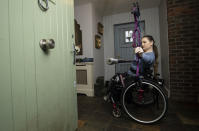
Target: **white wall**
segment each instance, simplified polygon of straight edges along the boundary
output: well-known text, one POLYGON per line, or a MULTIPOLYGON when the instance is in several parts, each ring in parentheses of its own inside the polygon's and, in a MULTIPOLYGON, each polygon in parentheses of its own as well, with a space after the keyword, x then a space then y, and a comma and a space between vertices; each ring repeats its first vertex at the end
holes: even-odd
MULTIPOLYGON (((105 60, 110 57, 114 57, 114 35, 113 28, 114 24, 118 24, 131 22, 134 21, 133 16, 130 12, 126 12, 128 13, 124 13, 108 16, 103 17, 103 22, 105 31, 104 32, 104 58, 105 60)), ((147 9, 141 10, 141 20, 144 20, 145 22, 145 30, 146 34, 152 35, 154 38, 158 47, 160 53, 160 45, 159 24, 159 9, 157 8, 149 8, 151 9, 147 9)), ((115 73, 115 67, 113 64, 112 66, 108 65, 105 62, 105 80, 109 80, 115 73)), ((159 71, 161 74, 161 63, 160 61, 159 67, 159 71)), ((162 56, 159 56, 159 60, 161 57, 162 56)), ((161 53, 158 54, 161 55, 161 53)))
MULTIPOLYGON (((94 79, 95 81, 97 77, 100 76, 104 76, 104 51, 103 36, 101 36, 102 41, 101 39, 102 44, 101 42, 101 47, 100 49, 96 49, 95 46, 95 39, 94 38, 93 44, 94 45, 93 48, 94 60, 95 58, 94 67, 94 79)), ((95 38, 96 33, 97 34, 99 35, 98 32, 97 28, 98 22, 103 23, 103 17, 99 14, 101 13, 97 11, 95 5, 93 5, 93 10, 92 12, 93 16, 92 14, 93 18, 93 36, 91 37, 95 38)))
MULTIPOLYGON (((78 58, 82 58, 86 57, 90 58, 94 58, 94 70, 93 74, 94 78, 94 82, 95 82, 97 77, 100 76, 104 76, 104 52, 103 41, 101 42, 102 46, 100 49, 96 49, 95 46, 95 34, 97 34, 97 26, 98 22, 101 22, 102 24, 102 16, 99 15, 99 12, 97 12, 94 4, 90 3, 86 3, 86 4, 75 6, 75 18, 80 26, 80 27, 82 31, 82 35, 83 51, 83 55, 79 56, 76 57, 78 58)), ((100 37, 103 39, 103 36, 100 37)))
POLYGON ((75 6, 75 12, 74 10, 75 16, 76 21, 77 19, 78 24, 80 24, 80 28, 82 31, 82 40, 83 46, 82 44, 83 48, 83 55, 77 56, 77 58, 85 58, 83 57, 93 58, 93 42, 94 38, 92 37, 93 35, 92 20, 93 22, 92 15, 92 4, 90 3, 86 3, 88 4, 84 4, 79 6, 75 6))
POLYGON ((169 90, 169 63, 168 46, 168 31, 167 14, 167 7, 166 2, 165 0, 161 0, 160 7, 159 6, 160 20, 160 36, 161 50, 161 54, 162 70, 162 77, 164 78, 166 86, 169 90))

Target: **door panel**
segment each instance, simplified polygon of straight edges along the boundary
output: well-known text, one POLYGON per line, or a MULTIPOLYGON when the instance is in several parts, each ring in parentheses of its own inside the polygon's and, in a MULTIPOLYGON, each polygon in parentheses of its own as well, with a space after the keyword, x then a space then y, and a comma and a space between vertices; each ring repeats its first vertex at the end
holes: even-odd
POLYGON ((24 67, 25 67, 24 72, 25 77, 24 78, 24 86, 26 89, 26 94, 25 98, 26 102, 26 130, 29 131, 38 131, 37 120, 38 120, 37 111, 37 99, 36 86, 36 82, 35 55, 35 46, 33 46, 38 44, 39 43, 35 41, 35 31, 34 26, 35 28, 34 17, 34 7, 32 2, 25 0, 23 0, 22 11, 23 9, 23 23, 22 28, 23 26, 23 32, 24 58, 24 67))
POLYGON ((72 0, 68 0, 67 4, 66 5, 66 13, 69 19, 66 19, 66 24, 68 28, 67 33, 67 43, 69 44, 66 44, 69 51, 66 56, 67 56, 68 61, 65 61, 67 76, 67 80, 71 82, 68 85, 67 89, 68 89, 69 103, 70 106, 68 106, 68 119, 71 120, 71 121, 68 126, 69 130, 73 130, 72 127, 77 127, 77 122, 75 122, 77 117, 77 108, 74 107, 77 107, 77 92, 76 86, 74 90, 74 88, 68 88, 69 87, 74 87, 74 85, 76 82, 74 84, 74 80, 76 80, 76 73, 74 73, 76 69, 74 65, 74 53, 73 53, 75 41, 74 30, 74 10, 73 5, 74 7, 74 1, 72 0), (69 60, 69 64, 68 62, 69 60))
MULTIPOLYGON (((132 46, 132 41, 133 43, 132 35, 134 28, 134 23, 126 23, 128 24, 123 24, 115 25, 114 28, 115 46, 115 58, 130 60, 134 59, 134 54, 135 56, 132 46)), ((128 71, 130 67, 131 63, 119 63, 121 64, 116 64, 116 73, 123 73, 128 71)), ((140 24, 141 30, 142 35, 140 36, 143 36, 145 28, 144 23, 144 21, 143 20, 140 24)))
POLYGON ((11 131, 13 130, 12 103, 12 95, 11 90, 12 92, 11 85, 11 80, 10 61, 10 53, 9 34, 9 1, 7 0, 2 0, 0 6, 0 14, 1 18, 0 23, 0 63, 0 131, 11 131))
MULTIPOLYGON (((34 18, 35 22, 35 45, 36 75, 37 93, 38 115, 39 131, 41 131, 50 130, 48 131, 54 130, 60 127, 58 123, 60 122, 61 118, 59 119, 58 120, 60 108, 59 95, 60 87, 63 86, 63 79, 62 81, 63 76, 61 70, 62 70, 61 65, 60 67, 61 63, 59 56, 60 56, 59 45, 57 42, 57 33, 56 26, 57 28, 56 22, 53 21, 56 20, 56 6, 50 3, 49 4, 49 10, 45 12, 41 11, 38 7, 39 6, 35 6, 35 14, 34 18), (40 39, 54 39, 55 43, 55 48, 50 50, 46 53, 40 48, 39 43, 40 39)), ((59 129, 62 130, 64 129, 59 129)))
MULTIPOLYGON (((69 20, 73 19, 67 13, 67 7, 71 1, 67 0, 57 0, 55 5, 49 2, 49 10, 45 13, 37 9, 35 11, 35 20, 38 19, 37 23, 35 26, 36 35, 35 40, 39 42, 42 39, 54 39, 55 43, 55 49, 50 49, 48 53, 44 53, 39 46, 39 45, 35 47, 36 51, 36 77, 37 85, 38 105, 39 119, 38 117, 39 123, 39 130, 42 131, 46 130, 51 131, 57 130, 61 131, 70 128, 70 123, 69 125, 70 118, 68 113, 73 104, 71 103, 72 95, 74 96, 71 91, 74 90, 73 85, 74 77, 70 78, 74 71, 70 69, 74 66, 71 63, 72 56, 70 52, 71 51, 72 39, 71 40, 72 35, 69 31, 70 24, 71 24, 69 20)), ((72 112, 69 113, 73 114, 72 112)))
POLYGON ((49 1, 49 10, 45 12, 41 11, 38 5, 38 0, 31 1, 25 0, 2 0, 0 7, 0 12, 2 20, 0 22, 0 46, 1 44, 0 53, 0 106, 1 104, 0 113, 0 131, 74 131, 77 127, 77 105, 76 90, 73 85, 75 78, 75 67, 73 63, 72 43, 73 45, 75 39, 71 37, 74 33, 74 18, 73 14, 74 6, 73 0, 51 0, 55 2, 55 5, 49 1), (54 49, 50 49, 46 54, 40 47, 38 42, 42 39, 53 39, 56 43, 54 49))
POLYGON ((26 131, 27 126, 23 123, 26 123, 26 96, 25 77, 25 63, 24 58, 25 54, 24 53, 25 49, 24 49, 23 32, 24 34, 23 29, 24 29, 23 24, 23 0, 13 1, 14 0, 9 0, 9 18, 10 46, 10 51, 11 71, 12 77, 11 75, 12 94, 13 118, 13 122, 14 130, 17 131, 26 131))

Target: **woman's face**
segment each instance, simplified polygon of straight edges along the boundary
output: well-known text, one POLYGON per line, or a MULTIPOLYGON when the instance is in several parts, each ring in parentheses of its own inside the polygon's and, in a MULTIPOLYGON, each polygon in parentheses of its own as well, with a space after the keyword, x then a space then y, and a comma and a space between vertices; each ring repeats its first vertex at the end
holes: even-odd
POLYGON ((142 38, 142 47, 144 51, 145 52, 150 49, 152 49, 153 41, 150 41, 147 37, 143 37, 145 38, 142 38))

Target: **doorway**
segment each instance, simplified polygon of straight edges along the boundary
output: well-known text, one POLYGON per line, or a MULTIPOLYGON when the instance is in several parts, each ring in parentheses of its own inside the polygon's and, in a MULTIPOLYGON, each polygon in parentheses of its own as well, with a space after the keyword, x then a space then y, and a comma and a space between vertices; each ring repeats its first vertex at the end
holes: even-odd
MULTIPOLYGON (((134 22, 129 23, 119 24, 114 25, 114 36, 115 54, 115 58, 119 59, 123 59, 128 60, 134 59, 134 55, 135 55, 133 51, 132 45, 133 41, 132 35, 134 30, 134 22)), ((115 68, 115 72, 118 73, 122 73, 127 72, 130 67, 131 63, 118 63, 120 64, 116 64, 115 68)), ((142 37, 145 31, 145 23, 146 22, 142 21, 141 20, 140 24, 141 35, 142 37)))

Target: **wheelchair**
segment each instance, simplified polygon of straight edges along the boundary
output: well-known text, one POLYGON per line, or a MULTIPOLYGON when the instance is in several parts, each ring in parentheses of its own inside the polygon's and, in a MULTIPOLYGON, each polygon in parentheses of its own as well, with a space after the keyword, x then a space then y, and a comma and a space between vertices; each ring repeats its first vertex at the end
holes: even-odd
MULTIPOLYGON (((122 112, 122 110, 124 110, 128 116, 134 120, 139 123, 146 124, 151 124, 160 121, 165 115, 167 111, 168 107, 168 102, 167 97, 163 91, 164 83, 163 79, 160 79, 157 74, 157 76, 153 76, 152 74, 153 70, 147 70, 149 71, 145 71, 145 73, 140 76, 136 77, 131 76, 127 73, 118 73, 113 76, 107 85, 107 95, 103 98, 106 100, 112 103, 113 110, 112 111, 112 115, 117 118, 121 116, 122 112)), ((110 60, 108 63, 109 65, 114 64, 120 63, 129 62, 129 61, 113 59, 112 60, 108 59, 110 60)))

